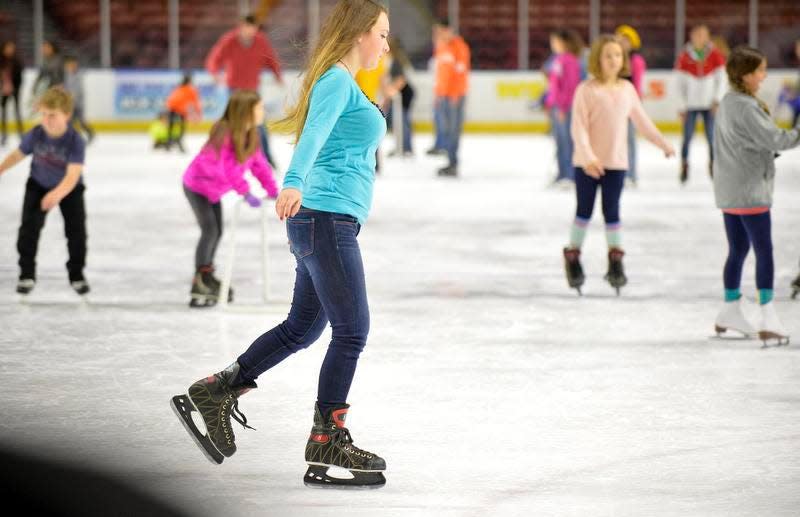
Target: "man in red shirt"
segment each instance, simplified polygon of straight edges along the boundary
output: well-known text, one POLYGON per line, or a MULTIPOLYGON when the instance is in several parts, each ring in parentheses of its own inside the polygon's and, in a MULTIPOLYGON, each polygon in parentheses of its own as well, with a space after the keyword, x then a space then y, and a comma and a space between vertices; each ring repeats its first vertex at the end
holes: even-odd
MULTIPOLYGON (((258 91, 260 74, 263 69, 270 69, 275 74, 278 84, 283 85, 283 80, 279 61, 276 53, 265 34, 259 31, 259 27, 253 14, 243 18, 238 26, 224 34, 212 48, 206 60, 206 70, 216 78, 218 83, 227 85, 230 90, 247 90, 258 91)), ((259 129, 262 149, 269 163, 275 168, 274 162, 270 154, 266 129, 263 124, 259 129)))

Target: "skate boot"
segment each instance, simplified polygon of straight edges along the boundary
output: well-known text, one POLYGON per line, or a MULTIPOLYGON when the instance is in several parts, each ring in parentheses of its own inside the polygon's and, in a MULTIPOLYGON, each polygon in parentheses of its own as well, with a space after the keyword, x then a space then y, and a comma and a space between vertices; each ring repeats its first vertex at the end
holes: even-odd
POLYGON ((219 291, 219 285, 212 276, 213 268, 209 266, 201 266, 195 274, 192 284, 190 295, 191 296, 190 307, 206 307, 215 305, 217 303, 219 291))
POLYGON ((791 284, 792 292, 792 296, 791 294, 792 299, 796 299, 798 295, 799 293, 800 295, 800 274, 797 274, 799 275, 795 278, 791 284))
POLYGON ((16 290, 17 293, 25 295, 29 294, 34 288, 36 283, 35 279, 31 278, 20 278, 17 285, 16 290))
POLYGON ((88 283, 85 278, 81 276, 81 277, 70 281, 70 285, 76 293, 82 296, 88 294, 90 291, 90 287, 88 283))
POLYGON ((580 249, 576 248, 569 248, 565 247, 563 250, 566 275, 569 287, 577 290, 579 295, 582 295, 581 288, 585 280, 584 274, 580 260, 580 249))
POLYGON ((333 408, 323 417, 318 405, 315 404, 314 424, 305 449, 305 460, 310 465, 304 477, 305 484, 310 487, 335 488, 381 488, 386 482, 383 472, 386 468, 385 460, 374 454, 360 449, 354 445, 348 429, 344 427, 349 405, 345 404, 333 408), (333 466, 350 472, 343 477, 334 477, 329 470, 333 466))
POLYGON ((774 301, 760 305, 761 313, 761 321, 758 328, 758 337, 762 341, 765 348, 772 345, 784 346, 789 344, 789 336, 780 321, 775 310, 774 301))
POLYGON ((255 429, 247 424, 247 419, 238 408, 238 398, 248 391, 258 386, 253 382, 231 386, 239 371, 239 364, 235 362, 223 371, 198 381, 190 386, 187 395, 175 395, 170 402, 173 410, 180 419, 184 427, 209 460, 220 465, 224 458, 232 456, 236 452, 235 437, 231 424, 231 417, 246 428, 255 429), (199 412, 204 424, 204 431, 197 427, 192 412, 199 412))
POLYGON ((437 175, 440 177, 458 177, 458 170, 457 166, 453 165, 448 165, 448 166, 441 168, 437 170, 437 175))
MULTIPOLYGON (((212 269, 211 279, 214 285, 213 290, 219 295, 221 289, 222 281, 212 274, 214 270, 212 269)), ((234 298, 234 291, 232 286, 228 286, 228 303, 233 302, 234 298)))
POLYGON ((739 298, 738 300, 726 302, 717 316, 715 320, 715 330, 718 337, 722 337, 722 334, 728 331, 734 331, 742 334, 745 339, 753 337, 757 334, 755 326, 750 320, 747 315, 747 306, 743 298, 739 298))
POLYGON ((618 248, 611 248, 608 253, 608 261, 609 259, 608 271, 604 278, 615 289, 618 297, 620 294, 620 288, 627 284, 627 278, 625 275, 622 260, 624 255, 624 251, 618 248))
POLYGON ((680 174, 679 178, 681 185, 685 185, 688 180, 689 173, 688 162, 682 160, 680 174))

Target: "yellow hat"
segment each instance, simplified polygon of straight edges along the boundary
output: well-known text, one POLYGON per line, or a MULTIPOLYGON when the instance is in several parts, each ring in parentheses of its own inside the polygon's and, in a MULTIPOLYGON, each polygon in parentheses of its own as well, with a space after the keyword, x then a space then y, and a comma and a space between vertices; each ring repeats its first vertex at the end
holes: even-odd
POLYGON ((616 28, 615 33, 618 36, 622 36, 626 37, 629 41, 633 49, 639 49, 641 46, 641 40, 639 35, 637 31, 632 27, 628 25, 621 25, 616 28))

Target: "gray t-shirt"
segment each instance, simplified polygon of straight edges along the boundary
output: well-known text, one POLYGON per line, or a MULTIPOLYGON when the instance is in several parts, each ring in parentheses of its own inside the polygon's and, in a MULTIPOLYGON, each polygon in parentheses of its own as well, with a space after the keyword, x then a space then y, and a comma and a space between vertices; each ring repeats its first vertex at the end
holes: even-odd
POLYGON ((75 129, 69 125, 65 134, 57 138, 50 138, 41 125, 37 125, 23 136, 19 149, 25 155, 33 155, 31 166, 31 178, 44 188, 51 189, 58 185, 65 177, 68 164, 83 164, 85 156, 85 142, 75 129))

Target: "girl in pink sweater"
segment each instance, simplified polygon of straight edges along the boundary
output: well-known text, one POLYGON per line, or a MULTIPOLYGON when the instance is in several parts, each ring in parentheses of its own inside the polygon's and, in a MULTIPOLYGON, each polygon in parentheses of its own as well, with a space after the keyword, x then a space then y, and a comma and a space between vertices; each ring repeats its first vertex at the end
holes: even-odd
POLYGON ((578 57, 583 46, 581 39, 574 31, 560 30, 550 34, 550 46, 555 56, 550 67, 548 75, 548 92, 545 102, 545 106, 549 113, 551 121, 551 129, 555 140, 558 165, 558 174, 554 182, 574 181, 574 171, 571 164, 572 148, 572 140, 570 134, 570 128, 571 108, 575 91, 581 79, 581 65, 578 57))
POLYGON ((575 170, 577 205, 576 216, 571 229, 569 246, 563 249, 568 284, 579 291, 585 279, 580 260, 580 251, 593 210, 597 189, 601 188, 603 213, 606 224, 609 266, 605 278, 617 291, 627 283, 622 264, 622 257, 619 204, 628 162, 627 134, 629 118, 640 133, 664 151, 667 157, 674 156, 674 150, 646 114, 634 86, 620 76, 628 73, 629 63, 621 43, 613 35, 602 35, 592 45, 588 68, 593 78, 582 82, 576 91, 572 109, 571 132, 574 144, 573 163, 575 170))
POLYGON ((192 283, 190 307, 198 307, 216 304, 221 282, 214 275, 213 259, 222 234, 222 214, 220 200, 223 195, 232 190, 243 196, 250 206, 259 207, 262 201, 250 192, 249 185, 244 176, 249 169, 266 191, 270 198, 277 197, 278 189, 271 169, 260 149, 257 128, 264 120, 264 106, 257 92, 239 89, 231 95, 222 118, 212 127, 208 141, 189 166, 183 176, 184 191, 199 224, 201 235, 196 250, 195 260, 196 272, 192 283))

